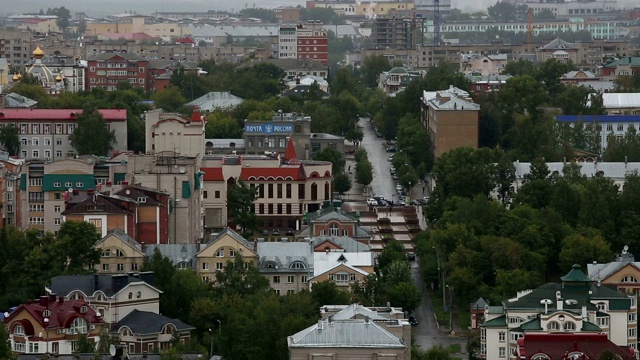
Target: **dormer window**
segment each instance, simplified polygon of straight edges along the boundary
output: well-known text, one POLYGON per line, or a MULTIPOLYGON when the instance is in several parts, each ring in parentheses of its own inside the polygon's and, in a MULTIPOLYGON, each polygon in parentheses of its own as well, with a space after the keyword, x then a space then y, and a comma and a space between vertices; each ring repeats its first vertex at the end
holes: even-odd
POLYGON ((216 253, 216 257, 224 257, 224 249, 219 249, 216 253))
POLYGON ((304 264, 302 262, 298 261, 295 261, 297 262, 293 262, 290 266, 290 269, 304 269, 306 268, 304 264))
POLYGON ((70 333, 73 334, 83 334, 87 333, 87 325, 86 321, 82 318, 78 317, 74 319, 70 328, 70 333))
POLYGON ((631 275, 627 275, 622 278, 620 282, 623 283, 638 283, 638 279, 635 277, 631 275))
POLYGON ((137 201, 140 203, 146 203, 146 197, 138 197, 137 201))
POLYGON ((569 322, 571 321, 567 322, 563 325, 563 329, 566 331, 574 331, 576 330, 576 326, 574 322, 569 322))
POLYGON ((334 224, 333 223, 330 227, 330 236, 339 236, 339 229, 338 225, 334 224))
POLYGON ((16 324, 13 329, 12 334, 16 335, 17 336, 23 336, 25 335, 24 328, 21 324, 16 324))
POLYGON ((555 321, 550 321, 547 325, 547 329, 550 331, 558 331, 560 328, 559 323, 555 321))

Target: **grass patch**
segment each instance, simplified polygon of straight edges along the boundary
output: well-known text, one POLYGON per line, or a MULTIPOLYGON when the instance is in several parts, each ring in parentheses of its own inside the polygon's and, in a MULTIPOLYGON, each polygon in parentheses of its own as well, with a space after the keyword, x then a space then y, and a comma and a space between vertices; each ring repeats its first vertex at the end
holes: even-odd
POLYGON ((447 347, 447 349, 448 353, 453 354, 462 352, 461 351, 461 345, 459 344, 452 344, 447 347))
POLYGON ((430 292, 432 307, 435 314, 438 320, 439 325, 448 326, 449 322, 449 313, 444 310, 442 299, 442 293, 438 291, 430 292))
POLYGON ((459 309, 457 313, 457 317, 459 325, 462 330, 467 330, 470 328, 471 324, 471 315, 469 311, 460 311, 463 309, 459 309))

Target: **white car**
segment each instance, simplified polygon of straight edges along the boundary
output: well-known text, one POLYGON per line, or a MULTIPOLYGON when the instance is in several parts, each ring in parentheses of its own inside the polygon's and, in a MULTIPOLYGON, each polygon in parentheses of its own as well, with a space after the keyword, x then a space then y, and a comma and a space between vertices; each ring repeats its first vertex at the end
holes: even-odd
POLYGON ((367 205, 370 206, 378 206, 378 202, 377 200, 373 198, 369 198, 367 201, 367 205))

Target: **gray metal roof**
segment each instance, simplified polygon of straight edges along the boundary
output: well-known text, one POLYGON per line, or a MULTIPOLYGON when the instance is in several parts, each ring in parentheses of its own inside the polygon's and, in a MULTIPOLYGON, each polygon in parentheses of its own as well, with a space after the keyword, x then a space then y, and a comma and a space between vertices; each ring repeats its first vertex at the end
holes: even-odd
MULTIPOLYGON (((584 163, 579 163, 581 175, 588 177, 594 177, 602 170, 602 176, 616 180, 623 180, 627 174, 636 171, 640 172, 640 162, 630 162, 626 163, 622 162, 592 162, 594 163, 582 162, 584 163)), ((522 179, 524 175, 529 173, 530 169, 530 163, 526 162, 519 162, 514 162, 516 177, 518 179, 522 179)), ((563 168, 565 164, 562 162, 552 162, 546 163, 551 174, 557 172, 559 176, 563 175, 563 168)))
POLYGON ((96 245, 101 243, 105 241, 106 239, 112 235, 116 237, 122 241, 128 244, 136 249, 142 252, 142 248, 141 244, 137 242, 137 241, 120 229, 112 229, 101 239, 97 242, 96 241, 96 245))
MULTIPOLYGON (((111 360, 114 358, 108 354, 95 355, 97 354, 74 354, 62 355, 56 354, 54 358, 57 360, 111 360)), ((127 354, 127 358, 130 360, 160 360, 164 354, 146 354, 127 354)), ((43 354, 18 354, 17 359, 20 360, 43 360, 43 354)), ((203 359, 202 354, 191 353, 193 354, 181 354, 179 355, 181 359, 186 360, 203 359)))
POLYGON ((129 274, 117 274, 119 275, 103 274, 71 275, 65 275, 57 276, 51 279, 51 284, 49 288, 51 292, 62 296, 66 296, 75 291, 80 291, 88 296, 93 296, 96 291, 101 291, 108 297, 115 295, 131 283, 138 282, 144 282, 153 287, 153 272, 145 272, 147 273, 129 274))
POLYGON ((6 108, 30 108, 35 106, 38 102, 34 100, 16 93, 3 94, 6 108))
POLYGON ((134 309, 134 310, 118 322, 114 328, 119 329, 122 327, 128 327, 134 335, 156 334, 161 333, 163 328, 168 324, 173 324, 179 332, 194 330, 194 327, 177 319, 172 319, 162 315, 150 312, 134 309))
POLYGON ((324 348, 333 347, 360 348, 406 348, 402 340, 387 331, 380 326, 371 321, 354 319, 349 320, 321 320, 316 324, 293 335, 288 337, 288 346, 291 348, 313 348, 320 347, 324 348))
POLYGON ((575 43, 570 43, 566 41, 559 38, 557 38, 541 47, 541 49, 545 50, 564 49, 576 49, 577 47, 575 43))
POLYGON ((196 244, 149 244, 144 247, 144 252, 147 257, 152 257, 156 248, 158 249, 162 255, 169 258, 176 266, 181 263, 187 263, 189 267, 193 267, 193 260, 198 250, 196 244))
POLYGON ((344 212, 335 210, 332 208, 325 208, 309 214, 311 218, 311 223, 321 223, 333 220, 336 220, 342 222, 352 222, 350 223, 356 222, 356 218, 344 212))
POLYGON ((362 36, 356 28, 352 25, 345 24, 347 25, 324 25, 322 30, 328 31, 332 31, 338 38, 342 38, 343 36, 356 37, 362 36))
POLYGON ((210 240, 206 244, 198 253, 203 251, 212 245, 224 236, 227 235, 231 236, 235 240, 240 243, 247 248, 253 251, 254 248, 252 243, 251 243, 239 234, 230 228, 226 227, 222 231, 215 235, 212 235, 210 240))
POLYGON ((275 262, 280 267, 276 269, 269 268, 269 271, 278 270, 285 272, 290 271, 301 272, 305 270, 301 269, 290 269, 291 265, 296 262, 301 262, 309 272, 313 272, 313 256, 312 245, 306 242, 257 242, 257 252, 259 256, 259 268, 265 267, 268 262, 275 262))
POLYGON ((234 37, 267 37, 272 36, 277 37, 279 33, 279 25, 269 24, 251 25, 245 24, 243 25, 220 25, 210 26, 206 25, 202 26, 194 26, 192 29, 192 35, 195 39, 199 39, 211 37, 224 37, 230 35, 234 37))
POLYGON ((602 96, 603 101, 603 105, 605 109, 614 108, 631 108, 640 107, 640 93, 603 93, 602 96))
POLYGON ((111 57, 119 56, 129 61, 148 61, 148 60, 136 54, 132 53, 101 53, 89 59, 90 60, 102 61, 107 60, 113 58, 111 57))
POLYGON ((315 247, 321 244, 326 241, 329 241, 337 245, 341 248, 346 252, 366 252, 370 251, 369 246, 358 241, 350 237, 342 236, 338 236, 334 237, 330 236, 320 236, 316 237, 313 237, 312 240, 315 247))
POLYGON ((355 319, 357 315, 363 316, 367 316, 373 320, 388 320, 392 318, 387 314, 382 314, 378 312, 365 307, 361 304, 354 303, 349 305, 343 309, 336 313, 332 315, 332 320, 340 320, 355 319))
POLYGON ((228 92, 210 92, 186 104, 189 106, 193 106, 197 107, 201 110, 208 111, 212 111, 216 109, 222 109, 231 108, 241 104, 244 100, 228 92))

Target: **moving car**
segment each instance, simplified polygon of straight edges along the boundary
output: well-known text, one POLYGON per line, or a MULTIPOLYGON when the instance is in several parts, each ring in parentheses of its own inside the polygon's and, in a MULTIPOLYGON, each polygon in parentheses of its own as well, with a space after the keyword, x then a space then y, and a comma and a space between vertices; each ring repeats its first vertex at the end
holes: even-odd
POLYGON ((290 228, 289 227, 286 231, 286 235, 289 236, 293 236, 295 233, 294 229, 290 228))
POLYGON ((411 326, 416 326, 418 323, 417 318, 416 320, 415 316, 409 316, 408 320, 411 326))

